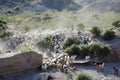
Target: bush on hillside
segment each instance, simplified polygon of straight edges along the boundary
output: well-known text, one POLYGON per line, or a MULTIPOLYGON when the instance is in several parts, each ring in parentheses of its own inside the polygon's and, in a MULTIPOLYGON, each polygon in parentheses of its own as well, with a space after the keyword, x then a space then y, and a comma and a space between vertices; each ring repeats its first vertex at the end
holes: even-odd
POLYGON ((6 22, 4 18, 0 18, 0 38, 2 35, 3 37, 5 33, 7 28, 7 20, 6 22))
POLYGON ((73 44, 73 45, 65 49, 65 53, 68 53, 68 55, 77 55, 79 57, 84 58, 84 57, 89 55, 90 56, 102 58, 105 58, 107 55, 112 53, 112 49, 110 48, 111 47, 102 43, 93 43, 95 44, 87 45, 77 45, 73 44))
POLYGON ((107 55, 112 53, 112 49, 110 48, 111 47, 102 43, 95 43, 90 45, 89 44, 89 48, 90 54, 91 52, 93 56, 96 56, 100 58, 105 58, 107 55))
POLYGON ((79 45, 80 51, 79 55, 84 58, 86 56, 90 55, 89 49, 88 45, 86 45, 82 44, 84 45, 79 45))
POLYGON ((115 32, 112 30, 106 30, 104 34, 103 35, 103 39, 106 40, 110 40, 114 38, 115 36, 115 32))
POLYGON ((119 28, 120 26, 120 20, 113 22, 113 24, 112 24, 115 28, 119 28))
POLYGON ((99 37, 101 32, 99 28, 95 26, 94 25, 90 31, 92 34, 94 38, 99 37))
POLYGON ((112 53, 112 48, 111 50, 110 46, 102 44, 100 46, 100 52, 98 53, 97 54, 98 57, 102 59, 103 59, 107 56, 112 53))
POLYGON ((20 6, 16 6, 15 8, 14 6, 14 11, 20 10, 20 6))
POLYGON ((74 44, 78 44, 79 42, 77 38, 78 37, 69 37, 64 41, 63 45, 63 49, 67 49, 65 48, 69 47, 74 44))
POLYGON ((65 53, 68 53, 68 55, 78 55, 80 52, 80 47, 79 49, 78 45, 73 44, 73 45, 65 49, 65 53))
POLYGON ((79 57, 83 57, 83 58, 88 55, 89 55, 89 50, 88 45, 77 45, 73 44, 73 45, 65 49, 65 53, 68 53, 68 55, 77 55, 79 57))
POLYGON ((90 45, 89 46, 89 50, 92 56, 97 56, 97 54, 101 52, 100 44, 98 43, 94 43, 90 45))
POLYGON ((85 73, 79 73, 75 78, 75 80, 92 80, 92 78, 89 74, 85 73))

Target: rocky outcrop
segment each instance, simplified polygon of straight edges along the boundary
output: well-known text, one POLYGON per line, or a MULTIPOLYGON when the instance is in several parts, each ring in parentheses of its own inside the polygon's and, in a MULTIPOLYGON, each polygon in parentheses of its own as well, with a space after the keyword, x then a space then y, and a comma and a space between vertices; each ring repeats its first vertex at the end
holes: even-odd
POLYGON ((35 52, 26 52, 24 53, 18 54, 8 57, 0 58, 0 76, 8 75, 13 74, 27 70, 35 68, 40 67, 42 63, 42 55, 35 52))

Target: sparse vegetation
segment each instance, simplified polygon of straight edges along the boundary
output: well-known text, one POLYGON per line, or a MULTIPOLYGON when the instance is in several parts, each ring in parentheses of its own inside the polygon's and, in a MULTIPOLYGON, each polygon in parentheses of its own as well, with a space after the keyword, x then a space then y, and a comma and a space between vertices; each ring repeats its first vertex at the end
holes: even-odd
POLYGON ((47 36, 41 39, 40 40, 39 42, 38 40, 37 46, 42 49, 45 50, 49 49, 50 50, 52 51, 53 49, 53 44, 52 40, 50 36, 47 36))
POLYGON ((83 72, 79 73, 76 77, 75 80, 92 80, 92 78, 89 74, 83 72))

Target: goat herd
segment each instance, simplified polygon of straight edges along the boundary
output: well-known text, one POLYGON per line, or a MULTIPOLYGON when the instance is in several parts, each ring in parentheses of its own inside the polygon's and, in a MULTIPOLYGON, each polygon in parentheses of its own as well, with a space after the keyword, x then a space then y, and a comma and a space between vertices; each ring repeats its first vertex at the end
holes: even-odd
MULTIPOLYGON (((74 62, 76 57, 76 55, 72 56, 70 56, 66 54, 65 55, 54 57, 55 58, 46 59, 42 65, 42 67, 41 67, 43 71, 46 71, 52 69, 57 69, 65 72, 65 73, 69 72, 67 71, 70 70, 74 73, 76 73, 76 67, 74 66, 69 65, 74 62)), ((92 65, 95 65, 98 70, 104 71, 105 70, 104 66, 105 68, 105 63, 97 62, 96 62, 92 65)), ((119 74, 118 75, 119 69, 117 67, 113 66, 112 68, 114 72, 115 73, 113 74, 118 76, 119 74)))
POLYGON ((74 73, 76 69, 76 68, 72 66, 73 67, 70 67, 70 63, 71 63, 75 60, 76 56, 77 55, 71 56, 71 57, 66 54, 66 55, 59 56, 49 59, 46 60, 42 65, 42 70, 46 71, 46 70, 54 68, 55 69, 63 70, 63 71, 67 73, 68 69, 71 69, 74 73))

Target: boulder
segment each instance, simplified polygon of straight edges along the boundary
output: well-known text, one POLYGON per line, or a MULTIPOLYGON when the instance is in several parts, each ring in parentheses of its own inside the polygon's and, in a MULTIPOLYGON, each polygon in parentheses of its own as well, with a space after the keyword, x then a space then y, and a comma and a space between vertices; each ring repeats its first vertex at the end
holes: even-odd
MULTIPOLYGON (((0 76, 8 75, 15 74, 19 72, 20 72, 32 69, 40 67, 42 64, 42 55, 35 52, 24 52, 26 53, 17 54, 10 56, 9 56, 5 57, 7 56, 0 58, 0 76)), ((10 52, 9 54, 11 54, 10 52)))

